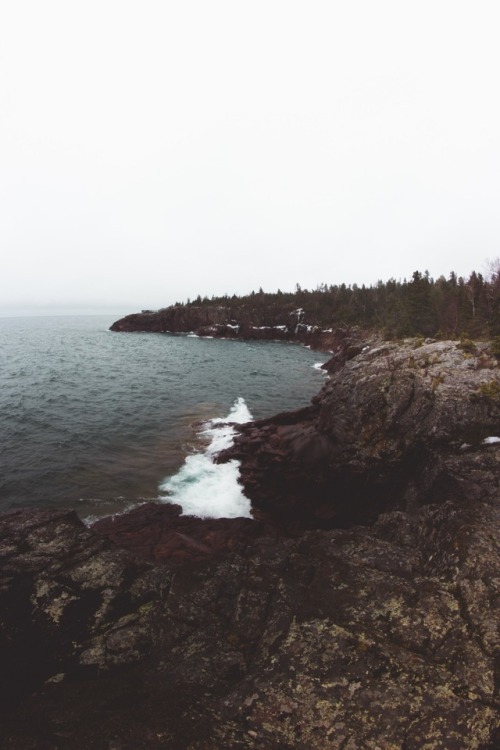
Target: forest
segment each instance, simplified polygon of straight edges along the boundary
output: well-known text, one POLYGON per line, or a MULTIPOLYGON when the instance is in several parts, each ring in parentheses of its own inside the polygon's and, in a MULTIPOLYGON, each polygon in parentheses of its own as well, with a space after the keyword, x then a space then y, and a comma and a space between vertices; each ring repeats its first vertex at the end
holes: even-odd
POLYGON ((230 309, 235 320, 251 315, 256 325, 282 325, 290 322, 290 316, 300 310, 301 323, 325 327, 354 326, 380 330, 388 339, 417 335, 440 338, 491 338, 500 336, 500 258, 489 265, 490 271, 486 277, 474 270, 467 279, 451 272, 448 278, 442 276, 434 280, 427 272, 415 271, 410 279, 381 281, 374 285, 321 284, 314 290, 302 289, 298 283, 293 292, 264 292, 263 288, 243 296, 198 297, 176 305, 188 307, 221 306, 230 309))

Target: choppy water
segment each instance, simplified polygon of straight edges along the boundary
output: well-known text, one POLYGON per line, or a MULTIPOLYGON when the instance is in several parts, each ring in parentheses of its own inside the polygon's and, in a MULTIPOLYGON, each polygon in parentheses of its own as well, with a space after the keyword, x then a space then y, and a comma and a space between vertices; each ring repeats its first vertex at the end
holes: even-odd
POLYGON ((181 500, 185 510, 203 515, 217 515, 216 497, 226 503, 220 515, 244 515, 249 509, 235 487, 237 467, 228 465, 226 478, 214 474, 210 458, 231 436, 216 421, 227 417, 236 421, 268 416, 280 411, 306 405, 322 384, 322 375, 313 365, 327 358, 294 344, 228 341, 161 334, 118 334, 109 332, 113 317, 0 318, 0 511, 17 506, 75 507, 82 516, 118 513, 139 499, 181 500), (216 420, 193 428, 193 422, 216 420))

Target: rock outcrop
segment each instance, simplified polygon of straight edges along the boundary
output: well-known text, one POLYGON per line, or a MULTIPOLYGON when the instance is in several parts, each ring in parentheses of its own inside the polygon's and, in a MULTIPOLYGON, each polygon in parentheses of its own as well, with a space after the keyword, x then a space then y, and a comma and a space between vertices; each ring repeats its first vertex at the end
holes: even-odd
POLYGON ((143 505, 130 513, 86 528, 72 512, 19 510, 0 516, 0 649, 1 659, 0 746, 14 750, 128 750, 164 748, 175 750, 376 750, 496 750, 500 745, 500 442, 489 439, 500 435, 500 369, 484 345, 469 353, 450 343, 383 345, 345 340, 330 364, 331 377, 310 408, 243 427, 232 453, 242 460, 242 478, 259 518, 209 521, 181 516, 175 506, 143 505))
POLYGON ((305 343, 316 349, 329 350, 333 349, 339 340, 343 340, 347 331, 326 329, 318 325, 306 324, 302 309, 290 311, 278 309, 274 311, 268 308, 248 307, 239 308, 236 314, 230 307, 218 306, 175 305, 158 311, 147 311, 131 314, 113 323, 109 330, 116 332, 187 333, 193 333, 200 336, 235 339, 295 341, 305 343))
POLYGON ((451 465, 458 454, 464 460, 468 451, 481 450, 483 439, 500 435, 500 368, 485 344, 478 344, 474 353, 462 349, 454 342, 421 342, 391 343, 368 339, 339 345, 336 353, 325 366, 331 377, 308 408, 242 426, 234 446, 218 459, 240 458, 242 482, 257 514, 278 517, 292 527, 345 526, 374 520, 380 512, 398 508, 407 509, 428 503, 458 498, 451 465))
POLYGON ((154 332, 192 332, 212 326, 225 326, 231 322, 231 314, 229 309, 220 306, 206 307, 200 307, 177 305, 157 311, 144 311, 140 313, 131 314, 113 323, 110 330, 120 332, 133 332, 137 331, 154 332))

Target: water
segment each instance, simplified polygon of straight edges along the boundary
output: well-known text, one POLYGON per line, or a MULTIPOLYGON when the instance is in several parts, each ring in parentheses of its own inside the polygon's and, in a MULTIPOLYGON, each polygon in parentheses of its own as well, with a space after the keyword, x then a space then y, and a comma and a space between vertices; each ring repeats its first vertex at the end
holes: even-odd
POLYGON ((229 417, 235 421, 268 416, 284 410, 306 405, 324 382, 314 364, 327 358, 297 345, 279 343, 228 341, 161 334, 116 334, 107 330, 114 319, 107 316, 74 317, 2 318, 0 326, 0 510, 23 506, 72 507, 83 517, 121 512, 141 499, 180 499, 200 515, 216 514, 212 499, 225 493, 227 502, 222 514, 248 515, 248 508, 235 487, 238 470, 234 464, 228 465, 226 477, 210 475, 211 454, 232 437, 220 430, 220 422, 206 422, 229 417))
POLYGON ((226 418, 216 418, 205 422, 198 435, 207 439, 208 443, 204 450, 197 450, 186 457, 183 465, 177 473, 167 479, 160 487, 162 499, 181 505, 184 513, 201 517, 251 517, 251 505, 238 481, 239 475, 239 462, 234 459, 218 466, 212 459, 219 453, 232 445, 235 432, 232 423, 244 423, 252 420, 252 416, 243 398, 239 396, 226 418))

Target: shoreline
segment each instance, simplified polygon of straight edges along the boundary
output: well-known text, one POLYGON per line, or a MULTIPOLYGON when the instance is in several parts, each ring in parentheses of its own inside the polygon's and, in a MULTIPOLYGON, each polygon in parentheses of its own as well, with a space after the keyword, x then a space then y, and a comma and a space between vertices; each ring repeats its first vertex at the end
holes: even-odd
POLYGON ((329 378, 308 407, 240 425, 234 444, 216 457, 219 463, 240 459, 243 486, 251 499, 255 519, 202 519, 181 515, 179 506, 148 504, 85 528, 74 513, 23 509, 1 516, 0 652, 5 667, 0 685, 0 736, 12 750, 46 746, 74 750, 119 747, 125 750, 213 750, 213 746, 254 750, 306 747, 310 750, 337 750, 344 746, 440 750, 451 745, 458 750, 495 750, 500 736, 499 678, 500 640, 497 583, 500 578, 500 366, 486 344, 475 344, 472 353, 449 341, 395 343, 363 338, 345 341, 328 363, 329 378))

